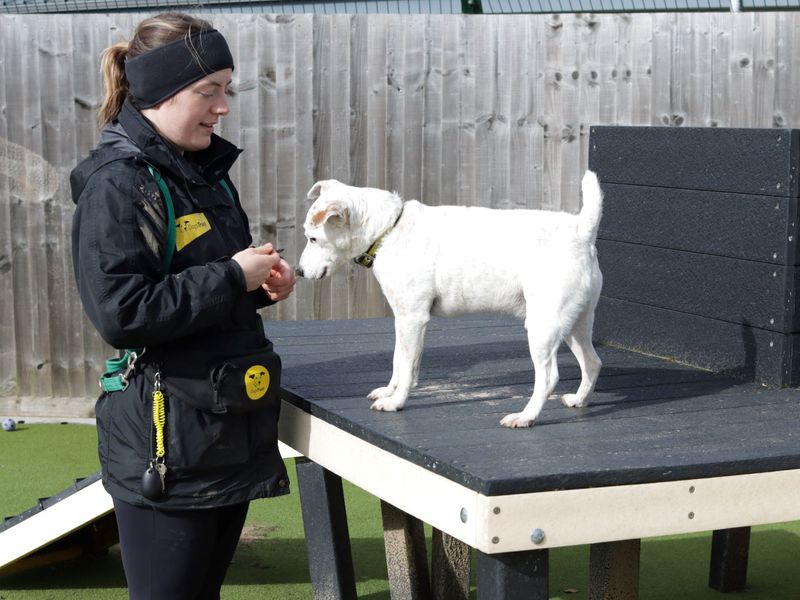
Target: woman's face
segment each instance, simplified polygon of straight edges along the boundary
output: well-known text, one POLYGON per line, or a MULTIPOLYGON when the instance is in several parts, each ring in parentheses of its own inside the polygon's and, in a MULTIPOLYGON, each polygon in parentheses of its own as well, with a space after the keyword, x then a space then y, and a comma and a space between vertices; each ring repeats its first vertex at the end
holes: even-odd
POLYGON ((155 107, 141 110, 142 114, 150 120, 161 135, 182 151, 197 151, 209 147, 212 131, 220 118, 229 112, 226 95, 227 88, 231 81, 232 69, 225 69, 216 72, 190 85, 155 107))

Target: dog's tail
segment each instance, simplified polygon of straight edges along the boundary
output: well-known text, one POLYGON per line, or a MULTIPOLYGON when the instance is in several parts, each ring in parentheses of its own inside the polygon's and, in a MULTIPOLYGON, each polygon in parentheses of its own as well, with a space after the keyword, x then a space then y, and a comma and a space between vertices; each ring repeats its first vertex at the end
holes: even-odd
POLYGON ((587 170, 582 180, 582 187, 583 205, 578 217, 577 234, 578 238, 589 243, 594 243, 602 214, 602 205, 603 195, 597 175, 593 171, 587 170))

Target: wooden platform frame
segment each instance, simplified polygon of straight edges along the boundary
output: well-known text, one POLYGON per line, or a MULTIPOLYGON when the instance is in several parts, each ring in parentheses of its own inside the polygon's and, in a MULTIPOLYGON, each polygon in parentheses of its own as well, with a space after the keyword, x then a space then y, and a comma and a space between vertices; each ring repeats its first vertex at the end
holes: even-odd
MULTIPOLYGON (((638 596, 639 547, 641 538, 715 530, 716 558, 712 557, 710 585, 723 592, 743 588, 748 545, 736 542, 744 532, 749 540, 749 526, 790 521, 800 519, 797 491, 800 487, 800 469, 680 481, 495 496, 485 496, 371 444, 284 401, 280 426, 280 440, 317 465, 316 481, 331 481, 332 476, 344 478, 412 518, 421 520, 478 552, 478 595, 480 599, 548 598, 548 548, 591 544, 590 572, 591 599, 635 600, 638 596), (727 556, 735 545, 741 550, 736 557, 727 556), (736 497, 737 502, 720 502, 720 498, 736 497)), ((304 514, 314 511, 326 514, 340 526, 329 528, 330 535, 309 539, 309 556, 332 556, 336 569, 312 574, 316 598, 353 598, 355 590, 340 483, 338 494, 333 496, 336 509, 332 511, 330 494, 302 495, 304 514)), ((394 598, 431 598, 430 589, 412 563, 419 559, 406 552, 402 567, 403 581, 396 581, 398 568, 389 568, 394 598)), ((462 589, 433 592, 436 598, 464 598, 462 589)), ((309 485, 305 472, 298 470, 301 488, 309 485)), ((434 553, 441 548, 441 541, 434 545, 434 553)))
POLYGON ((800 470, 792 470, 693 480, 500 496, 484 496, 368 443, 285 402, 280 421, 280 439, 304 456, 362 489, 482 552, 489 554, 514 552, 724 529, 753 525, 800 520, 800 505, 797 501, 797 491, 800 487, 800 470), (542 541, 535 543, 531 537, 536 529, 545 533, 542 541), (738 501, 721 503, 719 499, 733 497, 738 501))

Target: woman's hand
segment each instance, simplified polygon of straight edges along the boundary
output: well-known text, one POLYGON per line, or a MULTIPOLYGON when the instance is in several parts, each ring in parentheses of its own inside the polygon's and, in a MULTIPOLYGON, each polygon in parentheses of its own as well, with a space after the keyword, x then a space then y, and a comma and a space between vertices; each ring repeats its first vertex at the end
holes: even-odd
POLYGON ((276 302, 287 298, 293 290, 296 282, 296 277, 293 269, 286 261, 281 258, 278 263, 271 271, 269 276, 262 286, 271 299, 276 302))
POLYGON ((278 267, 279 263, 283 262, 280 257, 274 250, 273 245, 268 243, 256 248, 248 248, 237 253, 233 256, 233 260, 237 262, 241 268, 245 276, 246 288, 248 292, 257 289, 266 283, 271 276, 271 272, 278 267))

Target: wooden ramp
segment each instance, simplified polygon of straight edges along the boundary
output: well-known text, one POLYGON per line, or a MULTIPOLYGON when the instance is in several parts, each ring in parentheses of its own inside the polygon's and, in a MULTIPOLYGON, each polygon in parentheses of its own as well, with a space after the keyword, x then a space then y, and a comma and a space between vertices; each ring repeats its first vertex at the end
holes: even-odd
MULTIPOLYGON (((73 485, 50 497, 42 498, 32 507, 18 515, 6 518, 0 525, 0 574, 6 574, 55 562, 77 558, 84 555, 102 553, 118 542, 118 533, 113 510, 113 500, 103 488, 100 471, 87 477, 78 479, 73 485)), ((279 450, 284 459, 301 455, 279 441, 279 450)))
POLYGON ((102 486, 101 473, 97 472, 85 478, 78 479, 72 486, 50 497, 39 499, 37 504, 18 515, 6 518, 0 525, 0 573, 4 574, 50 563, 75 558, 87 554, 103 552, 118 541, 118 536, 111 498, 102 486))

